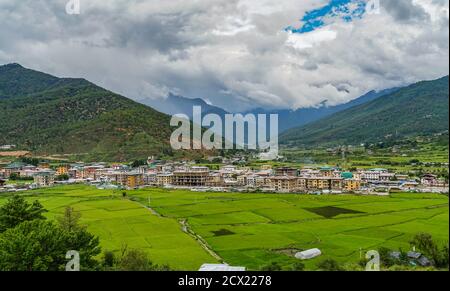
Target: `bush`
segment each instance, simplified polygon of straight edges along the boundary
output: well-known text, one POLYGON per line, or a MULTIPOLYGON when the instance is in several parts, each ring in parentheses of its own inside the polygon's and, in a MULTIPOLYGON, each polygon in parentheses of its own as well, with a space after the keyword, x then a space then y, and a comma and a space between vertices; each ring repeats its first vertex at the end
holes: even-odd
POLYGON ((318 269, 321 271, 343 271, 343 270, 337 261, 336 261, 332 259, 326 259, 317 264, 318 269))
POLYGON ((271 262, 271 263, 262 267, 261 266, 261 271, 282 271, 282 270, 281 266, 277 263, 275 262, 271 262))

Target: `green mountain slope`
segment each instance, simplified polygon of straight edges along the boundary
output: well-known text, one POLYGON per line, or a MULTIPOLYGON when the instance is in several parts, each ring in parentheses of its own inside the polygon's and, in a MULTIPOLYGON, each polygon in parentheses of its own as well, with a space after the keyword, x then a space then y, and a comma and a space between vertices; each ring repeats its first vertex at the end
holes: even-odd
POLYGON ((449 126, 449 97, 448 76, 437 80, 420 82, 404 88, 394 93, 387 95, 368 103, 353 107, 330 116, 308 125, 287 131, 280 138, 280 142, 286 146, 306 146, 350 144, 356 144, 372 142, 377 142, 421 135, 430 135, 447 131, 449 126))
POLYGON ((160 154, 170 150, 169 140, 171 132, 169 121, 169 117, 150 108, 97 86, 83 79, 62 79, 24 68, 17 64, 0 66, 0 144, 16 144, 19 148, 32 151, 38 154, 83 154, 92 158, 112 160, 126 160, 138 158, 145 158, 150 155, 160 154))

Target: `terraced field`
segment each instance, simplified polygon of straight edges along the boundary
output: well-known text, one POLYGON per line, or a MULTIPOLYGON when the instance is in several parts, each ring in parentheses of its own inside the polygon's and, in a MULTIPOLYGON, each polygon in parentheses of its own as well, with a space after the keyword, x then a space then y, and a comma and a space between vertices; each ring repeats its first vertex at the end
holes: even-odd
MULTIPOLYGON (((41 190, 31 191, 22 195, 27 195, 30 200, 38 199, 50 213, 46 213, 50 219, 62 214, 65 207, 70 205, 82 213, 82 223, 88 225, 88 229, 100 238, 101 245, 103 250, 118 251, 124 246, 145 250, 154 263, 167 264, 174 269, 183 270, 197 270, 201 264, 208 262, 213 263, 217 261, 211 256, 193 239, 188 234, 181 232, 181 227, 176 220, 159 217, 153 214, 147 209, 138 203, 122 197, 122 192, 106 191, 98 190, 94 187, 80 186, 67 186, 41 190)), ((5 197, 0 197, 0 205, 6 201, 5 197)))
POLYGON ((251 269, 257 269, 271 261, 277 262, 285 267, 297 261, 288 254, 291 249, 300 250, 318 247, 325 253, 321 258, 306 262, 308 269, 314 269, 318 261, 328 258, 332 258, 344 263, 358 262, 361 253, 382 246, 397 249, 409 250, 409 240, 418 232, 430 232, 436 240, 443 244, 449 240, 449 226, 448 197, 434 194, 395 194, 390 197, 373 197, 344 195, 340 196, 277 195, 263 194, 219 194, 158 190, 141 190, 132 194, 144 201, 150 194, 152 208, 162 215, 176 219, 186 219, 192 230, 200 236, 228 263, 236 265, 243 265, 251 269))
MULTIPOLYGON (((389 197, 375 197, 344 195, 336 196, 323 196, 264 194, 210 193, 148 189, 127 192, 129 199, 122 198, 122 193, 109 190, 100 190, 85 186, 66 186, 49 189, 27 192, 28 199, 39 199, 49 211, 48 216, 52 218, 61 213, 66 205, 70 205, 82 212, 82 221, 88 225, 91 231, 100 237, 103 249, 118 251, 124 243, 130 247, 145 249, 154 262, 168 264, 174 269, 195 270, 204 262, 217 262, 214 253, 229 264, 246 266, 250 269, 257 269, 271 262, 276 262, 287 267, 297 261, 290 255, 292 251, 318 247, 323 251, 323 257, 306 262, 307 269, 315 269, 317 262, 326 258, 332 258, 344 263, 358 262, 361 253, 382 246, 397 249, 409 250, 409 239, 418 232, 428 232, 441 244, 447 243, 449 236, 449 217, 448 196, 433 194, 394 194, 389 197)), ((5 201, 5 197, 0 196, 0 205, 5 201)))

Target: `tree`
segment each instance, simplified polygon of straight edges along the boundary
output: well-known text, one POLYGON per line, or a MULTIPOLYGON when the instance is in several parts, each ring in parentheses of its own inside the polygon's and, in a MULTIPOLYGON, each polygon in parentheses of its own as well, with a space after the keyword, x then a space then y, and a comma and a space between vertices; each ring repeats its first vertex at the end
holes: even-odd
POLYGON ((74 208, 70 207, 66 207, 63 215, 57 218, 57 219, 59 223, 60 227, 69 232, 77 230, 80 227, 78 223, 81 216, 80 212, 75 211, 74 208))
POLYGON ((99 238, 89 233, 86 227, 79 224, 79 221, 81 217, 80 213, 76 211, 71 207, 66 207, 64 215, 58 218, 59 226, 66 234, 66 241, 67 247, 71 250, 76 250, 80 255, 80 265, 86 270, 90 270, 96 268, 98 264, 94 257, 100 253, 101 249, 99 245, 99 238))
POLYGON ((431 235, 426 233, 420 233, 416 235, 410 242, 410 244, 429 258, 433 261, 436 267, 441 268, 449 268, 449 251, 448 242, 441 250, 439 247, 434 241, 431 235))
POLYGON ((122 249, 122 253, 120 259, 117 260, 116 264, 115 269, 121 271, 168 271, 170 270, 169 266, 165 265, 161 266, 154 264, 148 257, 147 253, 141 250, 133 249, 128 250, 128 249, 125 245, 122 249))
POLYGON ((424 233, 420 233, 416 235, 415 235, 413 239, 410 242, 410 244, 425 255, 433 259, 438 255, 439 251, 438 247, 433 240, 432 236, 430 234, 424 233))
POLYGON ((305 270, 305 266, 304 264, 300 262, 297 262, 293 264, 292 267, 292 271, 303 271, 305 270))
POLYGON ((26 221, 14 228, 10 228, 0 235, 0 270, 5 271, 54 271, 63 270, 66 262, 65 255, 68 250, 65 243, 65 237, 64 232, 53 223, 42 220, 26 221))
POLYGON ((449 247, 448 242, 442 249, 439 254, 439 258, 435 259, 436 261, 436 266, 440 268, 449 268, 449 258, 450 256, 449 251, 449 247))
POLYGON ((380 247, 378 250, 378 251, 380 255, 380 260, 382 265, 388 268, 396 264, 396 259, 391 256, 392 250, 389 249, 384 247, 380 247))
POLYGON ((80 256, 80 266, 82 270, 92 270, 97 268, 98 264, 95 258, 100 252, 99 239, 88 232, 85 227, 78 225, 73 211, 66 209, 65 215, 59 219, 60 223, 58 224, 40 219, 36 219, 32 221, 26 221, 14 227, 8 229, 0 235, 0 270, 7 271, 59 271, 64 270, 67 262, 66 255, 67 252, 73 250, 78 252, 80 256))
POLYGON ((147 160, 137 160, 133 161, 131 165, 133 168, 137 168, 138 167, 147 165, 147 160))
POLYGON ((54 179, 57 181, 66 181, 70 179, 69 175, 67 174, 63 174, 58 176, 54 179))
POLYGON ((340 266, 338 262, 332 259, 326 259, 317 264, 318 269, 322 271, 341 271, 343 270, 340 266))
POLYGON ((116 260, 114 252, 110 251, 105 251, 103 255, 103 261, 102 263, 104 268, 108 269, 106 270, 111 270, 114 266, 116 262, 116 260))
POLYGON ((13 228, 21 223, 26 221, 30 221, 38 219, 42 220, 46 218, 42 215, 48 211, 44 209, 40 202, 36 200, 31 204, 26 201, 23 197, 17 195, 13 195, 0 209, 0 233, 5 231, 10 228, 13 228))
POLYGON ((20 177, 21 176, 17 173, 11 173, 9 177, 10 180, 15 181, 19 179, 20 177))

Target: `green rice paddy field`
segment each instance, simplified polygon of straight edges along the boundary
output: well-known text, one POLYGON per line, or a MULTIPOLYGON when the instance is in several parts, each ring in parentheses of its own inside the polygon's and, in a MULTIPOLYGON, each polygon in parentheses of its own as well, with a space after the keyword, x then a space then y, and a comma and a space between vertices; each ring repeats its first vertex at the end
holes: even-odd
MULTIPOLYGON (((449 202, 447 196, 434 194, 393 194, 389 197, 356 196, 352 195, 321 196, 282 194, 202 193, 178 190, 150 189, 127 191, 129 199, 122 199, 122 191, 98 190, 93 187, 77 185, 30 191, 22 194, 31 199, 39 199, 49 211, 49 219, 59 215, 68 204, 82 212, 82 222, 88 225, 90 231, 100 237, 103 249, 117 251, 124 245, 145 250, 155 263, 168 264, 174 269, 187 270, 197 270, 201 264, 219 261, 203 248, 200 242, 204 242, 228 264, 239 265, 255 270, 271 262, 276 262, 287 267, 297 261, 290 254, 292 250, 319 248, 323 253, 322 257, 306 262, 307 269, 315 269, 317 262, 327 258, 332 258, 342 263, 357 263, 361 253, 383 246, 394 249, 410 250, 409 241, 417 232, 431 233, 439 244, 447 243, 449 238, 449 202), (183 232, 182 222, 186 222, 188 227, 197 237, 183 232), (150 205, 153 211, 145 208, 150 205)), ((6 201, 6 194, 0 194, 0 205, 6 201)))

